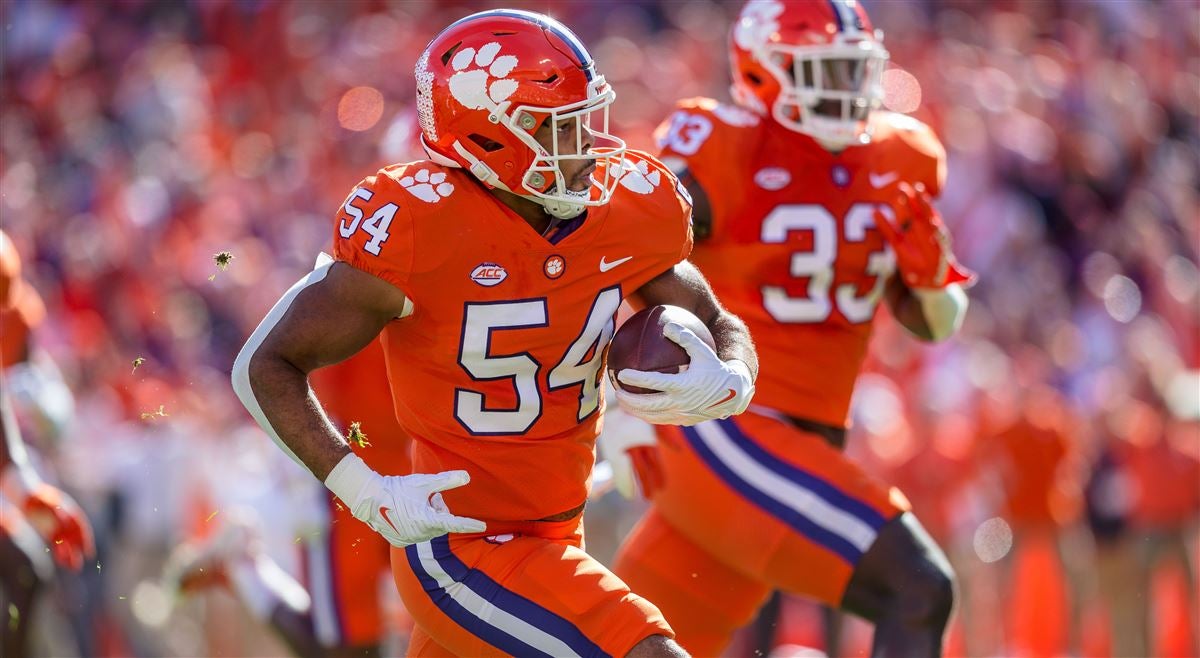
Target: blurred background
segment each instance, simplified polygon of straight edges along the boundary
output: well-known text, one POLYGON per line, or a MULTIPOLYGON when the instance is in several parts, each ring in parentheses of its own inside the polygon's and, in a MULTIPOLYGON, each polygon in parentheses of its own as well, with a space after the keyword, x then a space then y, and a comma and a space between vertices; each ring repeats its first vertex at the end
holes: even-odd
MULTIPOLYGON (((282 652, 225 594, 210 594, 177 604, 158 583, 164 561, 175 545, 211 534, 232 507, 258 509, 270 552, 284 565, 296 565, 315 479, 297 468, 260 432, 233 396, 227 378, 236 351, 274 301, 329 247, 334 210, 360 178, 391 162, 416 159, 413 63, 428 40, 452 20, 494 4, 454 2, 273 2, 242 0, 63 2, 3 0, 1 23, 0 223, 20 254, 29 291, 2 318, 5 343, 23 346, 3 362, 24 434, 46 474, 80 501, 96 529, 99 555, 78 575, 61 575, 38 623, 38 655, 265 655, 282 652)), ((958 569, 964 594, 948 640, 952 655, 1196 655, 1200 476, 1200 6, 1193 1, 864 1, 893 58, 885 79, 888 106, 932 124, 949 151, 950 177, 939 207, 954 235, 958 259, 981 274, 963 332, 944 345, 922 346, 883 316, 855 400, 851 453, 903 489, 958 569)), ((726 34, 740 2, 509 2, 556 16, 578 32, 617 91, 616 130, 631 146, 654 151, 652 132, 678 99, 703 95, 727 100, 726 34)), ((588 539, 591 551, 606 559, 642 508, 612 495, 592 505, 588 539)), ((805 601, 785 599, 775 641, 779 655, 822 644, 819 613, 805 601)), ((870 629, 853 623, 843 644, 855 656, 868 650, 870 629)), ((396 602, 389 611, 401 647, 404 615, 396 602)))

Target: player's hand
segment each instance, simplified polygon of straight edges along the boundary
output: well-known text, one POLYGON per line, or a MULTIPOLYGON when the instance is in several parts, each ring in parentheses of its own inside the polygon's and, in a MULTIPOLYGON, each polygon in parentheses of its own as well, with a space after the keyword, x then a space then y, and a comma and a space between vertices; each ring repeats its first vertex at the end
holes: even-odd
POLYGON ((440 493, 467 484, 471 478, 465 470, 447 471, 435 474, 418 474, 403 476, 384 476, 371 469, 355 454, 349 453, 338 463, 325 480, 326 486, 348 506, 353 516, 364 522, 395 546, 402 547, 421 542, 449 533, 470 533, 483 532, 486 528, 485 522, 451 514, 440 493))
POLYGON ((920 182, 914 187, 902 182, 899 187, 900 193, 891 205, 896 219, 894 223, 877 209, 874 213, 876 225, 895 253, 899 272, 905 285, 910 288, 943 288, 955 282, 970 287, 977 275, 957 262, 951 250, 950 237, 938 212, 932 207, 932 199, 920 182))
POLYGON ((624 369, 617 373, 619 383, 662 391, 658 393, 643 394, 631 393, 617 386, 616 396, 621 408, 633 415, 651 424, 692 425, 708 420, 720 419, 741 413, 749 404, 754 392, 754 382, 748 366, 739 360, 722 361, 715 351, 689 329, 677 323, 669 322, 663 327, 663 335, 680 345, 689 354, 690 362, 685 371, 678 373, 661 373, 624 369))
POLYGON ((69 495, 57 488, 45 483, 39 483, 24 494, 21 506, 30 522, 42 535, 55 560, 60 566, 77 571, 81 569, 85 558, 94 557, 95 549, 91 527, 81 508, 69 495))
POLYGON ((620 494, 627 499, 633 499, 639 486, 643 497, 649 499, 663 486, 664 478, 659 456, 654 427, 613 405, 606 409, 601 433, 598 439, 598 447, 601 458, 609 462, 612 471, 613 484, 620 494))

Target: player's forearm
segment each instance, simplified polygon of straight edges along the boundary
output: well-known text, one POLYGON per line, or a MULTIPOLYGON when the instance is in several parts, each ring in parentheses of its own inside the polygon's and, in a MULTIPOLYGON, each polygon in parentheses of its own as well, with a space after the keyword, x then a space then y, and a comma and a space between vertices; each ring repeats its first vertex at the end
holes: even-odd
POLYGON ((324 481, 331 470, 351 449, 325 414, 310 387, 305 373, 277 355, 267 352, 245 353, 249 343, 235 364, 234 372, 235 390, 243 404, 267 434, 293 459, 310 470, 315 476, 324 481))
POLYGON ((968 297, 962 287, 956 283, 939 289, 916 289, 912 291, 929 331, 931 341, 941 341, 955 334, 962 325, 969 303, 968 297))
POLYGON ((29 459, 11 404, 9 391, 4 389, 4 384, 0 382, 0 474, 9 473, 15 474, 26 489, 31 489, 41 480, 29 459))
POLYGON ((909 289, 895 277, 887 283, 886 298, 893 315, 901 325, 915 337, 925 342, 936 342, 951 337, 961 326, 969 304, 967 296, 961 285, 953 284, 937 289, 909 289))
POLYGON ((749 368, 753 378, 757 377, 759 366, 756 351, 748 328, 740 318, 726 311, 721 311, 708 326, 713 336, 717 354, 724 360, 730 360, 735 359, 744 362, 749 368))

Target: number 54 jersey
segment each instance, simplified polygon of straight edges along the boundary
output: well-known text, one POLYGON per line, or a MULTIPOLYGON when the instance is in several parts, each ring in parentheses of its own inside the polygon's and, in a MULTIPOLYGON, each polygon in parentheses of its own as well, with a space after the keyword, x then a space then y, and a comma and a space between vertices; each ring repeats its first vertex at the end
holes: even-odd
POLYGON ((872 114, 873 136, 871 143, 831 154, 812 139, 741 109, 706 99, 684 100, 656 132, 664 161, 679 171, 673 159, 681 159, 708 199, 695 201, 711 208, 711 225, 696 225, 697 244, 690 260, 706 275, 724 306, 747 322, 761 358, 754 404, 835 427, 845 426, 853 385, 865 356, 873 318, 887 281, 895 269, 894 257, 874 225, 873 212, 877 207, 890 216, 889 202, 897 195, 899 182, 921 183, 936 196, 946 175, 944 147, 923 123, 902 115, 878 111, 872 114))
POLYGON ((467 172, 424 161, 387 167, 354 188, 335 220, 335 258, 392 283, 404 292, 412 306, 384 329, 383 340, 396 415, 413 440, 413 472, 465 469, 472 475, 470 484, 443 494, 454 513, 487 521, 534 521, 580 507, 586 498, 601 407, 599 377, 621 299, 688 256, 691 248, 690 204, 671 172, 649 155, 629 151, 616 191, 607 205, 589 208, 581 224, 555 243, 546 239, 492 195, 467 172))

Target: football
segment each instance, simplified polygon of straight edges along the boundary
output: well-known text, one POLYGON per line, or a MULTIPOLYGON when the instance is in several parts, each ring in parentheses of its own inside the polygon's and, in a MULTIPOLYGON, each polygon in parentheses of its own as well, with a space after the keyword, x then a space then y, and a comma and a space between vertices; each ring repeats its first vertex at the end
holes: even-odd
POLYGON ((646 308, 629 317, 619 328, 610 343, 607 365, 610 377, 614 384, 629 392, 643 394, 657 391, 620 383, 615 374, 624 369, 670 373, 680 372, 690 361, 688 354, 682 347, 663 335, 663 329, 668 322, 676 322, 695 332, 702 340, 715 349, 715 343, 709 329, 699 318, 689 311, 680 307, 668 305, 659 305, 646 308))

